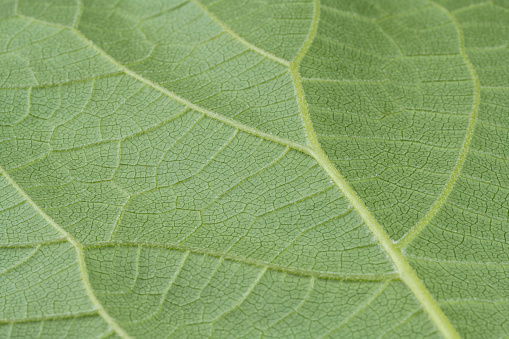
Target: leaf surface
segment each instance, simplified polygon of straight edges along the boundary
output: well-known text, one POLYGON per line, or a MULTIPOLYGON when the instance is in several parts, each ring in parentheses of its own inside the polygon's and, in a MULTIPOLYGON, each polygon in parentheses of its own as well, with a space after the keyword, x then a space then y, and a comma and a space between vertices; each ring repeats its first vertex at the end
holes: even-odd
POLYGON ((508 1, 370 1, 312 0, 214 1, 114 1, 0 1, 0 336, 5 337, 175 338, 230 337, 264 338, 437 337, 507 337, 508 279, 509 173, 508 169, 509 111, 508 1))

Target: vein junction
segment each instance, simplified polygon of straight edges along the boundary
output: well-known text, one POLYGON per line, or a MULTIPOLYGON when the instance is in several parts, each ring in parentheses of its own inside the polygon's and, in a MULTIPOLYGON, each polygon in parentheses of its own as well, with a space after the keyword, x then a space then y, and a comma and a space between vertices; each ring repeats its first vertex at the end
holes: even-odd
MULTIPOLYGON (((302 119, 305 127, 308 143, 304 145, 263 131, 239 122, 235 119, 218 114, 208 109, 195 104, 151 80, 135 72, 118 62, 76 29, 70 29, 90 47, 126 74, 185 106, 213 119, 237 129, 306 154, 314 158, 348 200, 389 256, 397 269, 400 278, 414 294, 437 327, 445 337, 452 338, 458 337, 457 333, 407 261, 400 249, 394 244, 360 198, 331 162, 321 147, 313 127, 299 71, 299 65, 312 43, 317 31, 320 14, 319 9, 319 1, 315 0, 315 9, 312 26, 309 34, 297 56, 292 62, 282 59, 253 45, 231 30, 200 3, 195 1, 198 6, 229 34, 249 49, 288 68, 292 78, 302 119)), ((93 293, 88 279, 84 261, 82 245, 54 221, 31 200, 31 199, 2 168, 2 173, 13 186, 19 191, 38 213, 75 247, 77 254, 83 282, 91 300, 98 309, 101 315, 117 333, 123 337, 128 337, 127 333, 106 313, 93 293)), ((395 277, 388 274, 387 279, 391 281, 395 277)), ((274 266, 273 269, 283 269, 274 266)), ((36 19, 26 18, 30 20, 37 21, 36 19)))

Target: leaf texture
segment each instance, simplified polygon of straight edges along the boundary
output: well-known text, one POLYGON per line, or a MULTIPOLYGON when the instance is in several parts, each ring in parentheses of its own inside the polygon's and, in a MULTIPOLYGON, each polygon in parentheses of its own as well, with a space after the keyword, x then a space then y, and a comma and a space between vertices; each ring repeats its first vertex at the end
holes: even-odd
POLYGON ((496 338, 509 336, 508 242, 506 235, 509 224, 509 50, 509 5, 508 1, 300 0, 171 0, 165 1, 105 0, 2 0, 0 10, 0 336, 8 338, 324 338, 496 338))

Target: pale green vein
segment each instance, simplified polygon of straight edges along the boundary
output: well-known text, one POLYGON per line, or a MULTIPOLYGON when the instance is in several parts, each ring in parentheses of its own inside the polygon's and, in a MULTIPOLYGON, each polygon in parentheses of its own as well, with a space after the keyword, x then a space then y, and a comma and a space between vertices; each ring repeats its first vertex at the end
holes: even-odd
POLYGON ((284 273, 291 274, 299 276, 342 281, 379 281, 396 280, 400 277, 397 273, 377 274, 359 274, 337 273, 332 273, 324 271, 298 269, 286 266, 282 266, 268 262, 261 261, 224 253, 211 251, 201 248, 191 247, 175 244, 146 243, 123 241, 114 241, 90 244, 82 244, 83 248, 91 248, 114 247, 120 246, 127 247, 136 247, 140 246, 163 249, 190 252, 190 253, 199 254, 249 265, 284 273))
MULTIPOLYGON (((60 82, 56 82, 49 84, 36 85, 28 86, 6 86, 0 87, 0 90, 26 89, 39 89, 55 87, 64 86, 66 85, 77 84, 112 77, 116 75, 123 75, 123 72, 118 71, 111 73, 105 73, 100 75, 72 80, 65 80, 60 82)), ((32 20, 31 18, 28 20, 32 20)))
POLYGON ((140 273, 140 260, 142 248, 142 246, 138 246, 137 249, 136 253, 136 257, 134 265, 134 278, 130 284, 127 289, 116 289, 116 290, 112 292, 108 292, 100 291, 102 292, 97 292, 98 295, 105 295, 103 294, 112 295, 122 295, 126 294, 135 293, 134 290, 138 282, 140 273))
POLYGON ((296 93, 298 103, 305 129, 306 134, 310 147, 315 150, 321 148, 312 124, 305 98, 302 82, 298 67, 300 62, 305 55, 315 37, 318 25, 320 12, 320 5, 319 0, 314 0, 314 10, 312 24, 308 35, 297 55, 290 65, 290 70, 296 93))
POLYGON ((56 315, 44 317, 38 317, 18 319, 0 319, 0 324, 26 323, 35 322, 40 322, 56 320, 70 319, 73 320, 77 318, 96 316, 98 316, 97 310, 92 312, 73 313, 72 315, 56 315))
POLYGON ((131 70, 118 62, 103 50, 96 45, 86 37, 79 31, 74 32, 93 49, 118 68, 128 75, 164 94, 174 100, 206 116, 231 126, 240 130, 262 138, 291 148, 309 154, 309 150, 307 147, 295 142, 269 133, 263 132, 255 128, 248 126, 199 106, 195 104, 167 89, 147 79, 131 70))
POLYGON ((308 34, 304 42, 292 63, 292 64, 297 65, 301 62, 304 57, 309 49, 313 41, 317 31, 320 14, 320 0, 313 0, 314 7, 314 11, 311 26, 308 34))
MULTIPOLYGON (((220 259, 217 264, 213 271, 209 273, 209 276, 207 281, 203 283, 202 287, 199 291, 199 297, 200 299, 204 291, 210 284, 215 275, 217 274, 220 267, 221 267, 223 263, 223 259, 220 259)), ((181 325, 174 328, 167 336, 167 338, 171 338, 172 337, 174 333, 178 333, 182 328, 188 326, 188 324, 184 324, 186 325, 181 325)))
MULTIPOLYGON (((308 36, 294 60, 290 63, 256 47, 234 32, 196 0, 192 0, 201 8, 226 32, 251 50, 276 62, 289 66, 308 141, 309 147, 294 142, 256 129, 198 106, 174 93, 134 72, 122 65, 76 29, 71 30, 91 48, 126 74, 151 87, 171 98, 204 115, 256 136, 300 151, 313 157, 327 173, 335 184, 343 193, 392 260, 401 278, 411 290, 442 334, 448 338, 456 338, 458 335, 440 308, 411 267, 399 248, 390 239, 360 198, 341 175, 321 148, 316 134, 313 128, 298 67, 311 45, 317 31, 319 16, 319 0, 314 0, 315 8, 312 24, 308 36)), ((87 293, 101 315, 121 336, 129 337, 104 310, 94 295, 86 271, 82 245, 41 210, 0 166, 0 171, 34 208, 39 213, 61 234, 75 247, 82 279, 87 293)), ((476 96, 467 134, 459 159, 448 184, 439 198, 432 208, 428 214, 432 217, 436 212, 432 212, 434 206, 438 208, 446 198, 459 174, 467 153, 469 144, 472 137, 479 96, 479 84, 472 65, 468 59, 464 50, 462 33, 452 14, 448 13, 458 29, 460 35, 461 53, 476 81, 476 96)), ((41 22, 47 25, 51 24, 28 17, 29 20, 41 22)), ((293 273, 284 266, 281 271, 293 273)), ((412 232, 418 233, 420 229, 413 228, 412 232)), ((266 264, 261 272, 270 268, 266 264)), ((434 5, 440 8, 445 11, 440 5, 434 5)), ((388 286, 388 281, 382 286, 388 286)), ((224 257, 224 253, 217 256, 224 257)), ((421 228, 425 227, 426 221, 421 228)))
MULTIPOLYGON (((128 197, 125 203, 121 208, 116 219, 114 226, 108 238, 110 242, 114 237, 126 211, 128 206, 131 202, 133 198, 133 196, 132 195, 128 195, 128 197)), ((118 185, 114 184, 120 189, 121 189, 118 185)))
POLYGON ((0 174, 4 176, 7 180, 30 205, 40 215, 75 248, 79 268, 82 282, 86 293, 91 302, 96 308, 98 313, 119 336, 123 338, 131 338, 116 322, 105 310, 95 295, 88 277, 85 260, 81 244, 64 229, 60 226, 37 205, 31 198, 13 179, 0 165, 0 174))
POLYGON ((331 162, 321 148, 315 150, 314 157, 325 170, 333 181, 343 193, 350 203, 355 209, 395 265, 401 279, 414 294, 441 333, 447 338, 459 338, 459 336, 447 317, 445 315, 417 275, 399 248, 394 244, 357 194, 350 186, 331 162))
POLYGON ((321 337, 322 338, 324 338, 338 331, 345 326, 363 311, 367 307, 374 301, 375 301, 377 297, 381 295, 391 282, 392 281, 387 281, 380 286, 371 297, 370 297, 362 304, 349 316, 342 322, 336 327, 321 337))
POLYGON ((124 73, 153 88, 161 93, 191 109, 203 114, 208 117, 245 132, 259 137, 299 151, 306 154, 310 155, 310 149, 303 145, 288 139, 280 137, 271 133, 267 133, 216 113, 195 104, 167 89, 155 83, 133 71, 127 67, 121 64, 79 31, 68 27, 43 21, 30 17, 20 15, 18 16, 30 21, 37 22, 45 25, 57 27, 69 30, 73 32, 92 49, 124 73))
POLYGON ((201 4, 199 0, 191 0, 204 12, 218 25, 226 32, 239 42, 251 50, 265 57, 285 66, 289 67, 290 64, 289 61, 283 59, 252 44, 240 36, 226 25, 226 24, 211 12, 208 9, 205 5, 201 4))
MULTIPOLYGON (((178 265, 177 269, 171 278, 168 282, 168 286, 164 289, 161 295, 158 308, 155 312, 144 318, 136 321, 131 321, 130 324, 134 324, 143 322, 148 319, 156 317, 157 315, 161 313, 165 301, 167 296, 178 277, 188 258, 190 253, 188 250, 182 257, 178 265)), ((138 247, 141 248, 141 246, 138 247)))
POLYGON ((484 7, 488 5, 494 4, 494 1, 489 0, 489 1, 477 3, 468 4, 468 5, 457 9, 451 12, 457 14, 465 11, 470 10, 474 8, 484 7))
POLYGON ((99 339, 103 339, 107 338, 111 336, 116 332, 113 331, 109 331, 105 333, 105 334, 98 338, 99 339))
POLYGON ((409 255, 406 257, 414 261, 419 261, 442 266, 446 265, 465 266, 471 266, 469 267, 476 266, 485 267, 489 266, 496 267, 509 266, 509 262, 499 261, 501 262, 482 262, 468 261, 448 260, 436 259, 424 257, 417 257, 409 255))
MULTIPOLYGON (((155 130, 166 124, 167 124, 179 118, 189 112, 189 108, 184 108, 184 109, 172 116, 167 119, 162 120, 153 125, 132 134, 127 135, 123 137, 116 139, 112 139, 93 142, 75 147, 61 148, 51 150, 47 155, 51 155, 53 153, 65 152, 70 151, 88 148, 90 147, 118 142, 119 143, 135 138, 139 136, 155 130)), ((11 171, 14 169, 19 169, 21 167, 11 168, 8 170, 11 171)), ((34 162, 34 161, 21 165, 25 166, 34 162)), ((35 159, 36 161, 41 159, 35 159)), ((127 194, 128 196, 131 194, 127 194)))
POLYGON ((431 3, 437 8, 446 13, 454 24, 456 28, 459 40, 460 54, 464 60, 468 68, 474 82, 474 97, 472 111, 469 120, 465 137, 458 160, 448 181, 444 189, 425 216, 398 242, 398 248, 405 248, 426 226, 437 213, 450 194, 456 181, 459 177, 462 168, 467 156, 474 131, 480 99, 480 88, 479 79, 473 65, 469 59, 465 49, 463 32, 455 17, 446 9, 442 6, 432 2, 431 3))
POLYGON ((509 303, 509 300, 497 300, 475 299, 467 300, 463 299, 463 300, 460 299, 458 300, 441 301, 440 304, 445 304, 449 305, 458 304, 470 304, 468 303, 475 304, 484 304, 488 303, 491 305, 504 304, 509 303))
POLYGON ((58 238, 35 242, 14 243, 0 243, 0 248, 26 248, 38 246, 42 246, 59 243, 66 242, 68 241, 63 237, 58 237, 58 238))
POLYGON ((317 136, 314 130, 310 116, 298 67, 298 62, 302 59, 312 42, 316 34, 319 18, 319 11, 320 5, 319 0, 315 0, 315 10, 312 25, 308 36, 304 44, 290 68, 299 106, 312 153, 312 155, 315 159, 322 167, 348 200, 352 206, 357 212, 395 265, 401 279, 405 283, 415 296, 443 336, 447 338, 459 338, 458 334, 435 300, 419 278, 401 251, 392 241, 361 199, 335 167, 320 146, 317 136))
POLYGON ((231 309, 220 315, 220 316, 213 320, 211 324, 213 324, 228 314, 232 312, 240 306, 248 297, 260 281, 266 272, 268 268, 265 268, 261 270, 260 271, 258 275, 249 288, 231 309))
POLYGON ((81 17, 81 16, 83 13, 83 5, 81 0, 77 0, 76 2, 78 6, 78 10, 77 10, 75 18, 73 22, 73 28, 77 28, 78 25, 80 21, 81 17))
POLYGON ((271 329, 271 328, 275 328, 275 327, 286 319, 295 314, 298 314, 299 310, 307 303, 310 297, 313 293, 315 284, 315 279, 313 276, 310 280, 308 290, 305 296, 299 304, 289 313, 284 316, 280 319, 278 320, 266 329, 264 330, 267 331, 271 329))
POLYGON ((379 337, 381 338, 390 338, 393 336, 388 336, 388 333, 393 333, 414 318, 419 315, 422 311, 418 311, 411 314, 402 321, 391 328, 384 332, 384 334, 379 337))
MULTIPOLYGON (((5 275, 5 274, 14 270, 27 262, 32 258, 34 257, 34 256, 39 250, 41 246, 42 245, 38 245, 33 249, 34 250, 30 253, 24 258, 18 262, 11 266, 0 272, 0 275, 5 275)), ((1 323, 1 319, 0 321, 1 323)))

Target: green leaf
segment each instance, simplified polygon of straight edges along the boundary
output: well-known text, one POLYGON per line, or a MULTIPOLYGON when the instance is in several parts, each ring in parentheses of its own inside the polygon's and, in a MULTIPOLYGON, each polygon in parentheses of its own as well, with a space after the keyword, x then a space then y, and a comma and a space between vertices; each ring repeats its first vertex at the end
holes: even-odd
POLYGON ((0 10, 0 336, 11 338, 242 338, 397 338, 401 337, 494 338, 509 336, 508 238, 509 216, 509 1, 447 0, 436 1, 376 0, 191 0, 144 1, 140 0, 2 0, 0 10))

